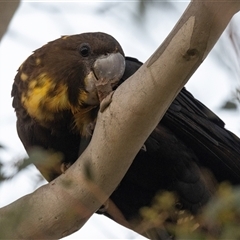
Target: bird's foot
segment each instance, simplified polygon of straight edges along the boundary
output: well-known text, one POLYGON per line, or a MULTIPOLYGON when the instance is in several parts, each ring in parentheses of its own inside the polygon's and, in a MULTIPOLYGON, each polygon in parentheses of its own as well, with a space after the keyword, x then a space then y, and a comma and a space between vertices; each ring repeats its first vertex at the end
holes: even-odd
POLYGON ((64 162, 62 163, 60 168, 62 173, 64 174, 66 171, 71 165, 70 163, 66 163, 64 162))
POLYGON ((86 130, 87 136, 92 136, 93 134, 94 129, 96 124, 96 120, 94 120, 94 121, 89 123, 88 125, 87 123, 86 130))
POLYGON ((147 151, 147 149, 145 144, 143 144, 143 147, 142 145, 141 150, 145 151, 146 153, 147 151))
POLYGON ((103 98, 100 104, 100 111, 101 113, 109 106, 112 101, 112 97, 114 92, 113 90, 112 92, 108 94, 105 98, 103 98))
POLYGON ((101 214, 105 213, 107 210, 109 206, 109 199, 107 199, 107 201, 99 208, 97 212, 101 214))

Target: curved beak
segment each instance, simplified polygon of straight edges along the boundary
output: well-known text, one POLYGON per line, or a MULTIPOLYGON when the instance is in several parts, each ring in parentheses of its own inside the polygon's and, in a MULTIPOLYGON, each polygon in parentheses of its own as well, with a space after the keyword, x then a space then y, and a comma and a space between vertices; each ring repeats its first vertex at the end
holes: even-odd
POLYGON ((98 84, 104 84, 111 83, 112 87, 113 86, 121 79, 125 70, 125 59, 123 55, 119 53, 111 53, 111 54, 100 56, 95 62, 93 68, 94 73, 97 79, 98 84))
POLYGON ((99 56, 95 62, 94 62, 92 70, 89 73, 84 79, 85 87, 86 92, 84 100, 82 99, 80 100, 90 105, 98 105, 107 95, 113 91, 113 87, 117 85, 124 73, 125 69, 125 59, 123 55, 119 53, 111 53, 111 54, 99 56))

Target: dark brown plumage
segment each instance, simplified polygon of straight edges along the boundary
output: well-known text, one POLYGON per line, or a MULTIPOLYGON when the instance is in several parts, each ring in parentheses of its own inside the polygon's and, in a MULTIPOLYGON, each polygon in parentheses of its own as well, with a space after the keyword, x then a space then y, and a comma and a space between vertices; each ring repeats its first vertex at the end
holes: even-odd
MULTIPOLYGON (((87 145, 85 140, 90 136, 99 107, 99 96, 97 91, 96 82, 104 78, 112 89, 131 76, 142 64, 134 58, 126 57, 124 62, 121 56, 125 56, 120 46, 115 39, 108 35, 101 33, 88 33, 64 37, 49 43, 37 50, 22 64, 15 78, 12 91, 13 103, 17 116, 17 128, 19 136, 28 153, 33 146, 40 146, 44 148, 62 152, 64 156, 62 160, 48 165, 36 163, 37 167, 49 182, 61 173, 61 163, 70 164, 77 160, 81 146, 87 145), (125 71, 123 75, 123 67, 125 63, 125 71)), ((139 152, 130 168, 118 187, 113 193, 110 198, 128 221, 139 217, 139 209, 151 204, 153 198, 159 191, 166 190, 176 192, 183 209, 187 209, 195 214, 210 198, 211 194, 201 172, 202 168, 206 168, 213 173, 218 182, 227 180, 235 184, 240 184, 240 141, 238 137, 224 128, 224 123, 211 111, 191 95, 184 87, 172 104, 159 124, 146 141, 143 148, 139 152)), ((107 210, 106 215, 115 219, 107 210)))

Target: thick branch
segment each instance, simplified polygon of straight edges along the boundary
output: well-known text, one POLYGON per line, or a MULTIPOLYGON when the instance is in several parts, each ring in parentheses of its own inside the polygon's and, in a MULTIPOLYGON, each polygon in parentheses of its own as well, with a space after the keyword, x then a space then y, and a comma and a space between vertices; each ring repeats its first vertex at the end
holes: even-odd
POLYGON ((98 115, 98 119, 92 140, 89 146, 73 166, 69 168, 65 174, 60 176, 52 182, 40 188, 34 192, 1 209, 0 214, 0 221, 1 231, 6 228, 6 232, 1 232, 1 238, 59 238, 78 230, 112 193, 123 177, 136 154, 148 136, 157 124, 177 94, 204 59, 218 39, 233 15, 240 9, 240 2, 214 2, 194 1, 189 6, 173 30, 161 46, 134 76, 120 86, 113 95, 112 102, 106 110, 98 115), (86 169, 92 174, 90 180, 86 174, 86 169), (16 218, 17 224, 13 221, 16 218))

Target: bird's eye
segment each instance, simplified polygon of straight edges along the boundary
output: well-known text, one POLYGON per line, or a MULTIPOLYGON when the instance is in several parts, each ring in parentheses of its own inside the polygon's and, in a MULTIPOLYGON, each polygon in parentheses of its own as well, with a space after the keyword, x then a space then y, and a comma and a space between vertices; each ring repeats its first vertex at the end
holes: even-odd
POLYGON ((79 51, 82 57, 88 57, 90 53, 90 47, 86 44, 84 44, 80 46, 79 51))

